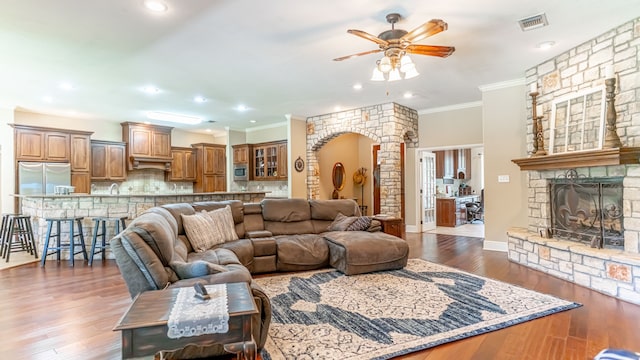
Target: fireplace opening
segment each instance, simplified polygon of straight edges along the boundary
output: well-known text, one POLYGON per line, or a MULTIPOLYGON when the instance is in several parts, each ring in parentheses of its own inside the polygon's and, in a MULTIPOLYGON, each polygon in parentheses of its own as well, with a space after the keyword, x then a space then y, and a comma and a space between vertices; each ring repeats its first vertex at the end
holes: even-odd
POLYGON ((563 176, 550 180, 551 230, 554 237, 586 244, 596 248, 624 249, 623 206, 623 177, 591 178, 579 176, 575 170, 569 170, 563 176))

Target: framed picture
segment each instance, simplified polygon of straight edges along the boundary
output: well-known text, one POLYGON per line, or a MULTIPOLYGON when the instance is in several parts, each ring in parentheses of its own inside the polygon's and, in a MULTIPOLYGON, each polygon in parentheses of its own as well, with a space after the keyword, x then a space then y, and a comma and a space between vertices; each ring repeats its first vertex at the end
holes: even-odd
POLYGON ((567 95, 552 101, 552 106, 550 128, 550 154, 554 154, 601 149, 603 145, 604 133, 604 123, 606 103, 606 95, 604 86, 598 86, 567 95))
POLYGON ((303 159, 299 156, 294 162, 294 167, 297 172, 302 172, 304 169, 304 163, 303 159))

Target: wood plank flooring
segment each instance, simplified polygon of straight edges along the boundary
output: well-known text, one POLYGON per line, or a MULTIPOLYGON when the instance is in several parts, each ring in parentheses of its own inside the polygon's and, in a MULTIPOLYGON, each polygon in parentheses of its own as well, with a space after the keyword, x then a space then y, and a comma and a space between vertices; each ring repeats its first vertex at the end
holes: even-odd
MULTIPOLYGON (((612 347, 640 351, 640 306, 621 301, 510 262, 505 253, 482 251, 482 239, 438 234, 407 234, 411 257, 417 257, 581 303, 583 307, 556 314, 501 330, 400 357, 399 359, 422 360, 455 359, 590 359, 603 348, 612 347)), ((81 262, 76 262, 76 268, 70 268, 66 261, 59 264, 49 260, 45 268, 40 268, 38 264, 29 264, 0 271, 0 322, 0 359, 41 359, 78 360, 94 359, 107 360, 120 358, 120 334, 111 330, 131 301, 118 269, 114 261, 96 262, 92 268, 81 262)))

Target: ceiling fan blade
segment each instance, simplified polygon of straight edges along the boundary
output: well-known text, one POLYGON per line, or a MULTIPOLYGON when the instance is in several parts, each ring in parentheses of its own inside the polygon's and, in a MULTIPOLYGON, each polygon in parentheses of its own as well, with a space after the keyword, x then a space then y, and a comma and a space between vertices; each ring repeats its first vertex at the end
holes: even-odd
POLYGON ((387 46, 390 44, 385 40, 381 39, 375 36, 360 30, 350 29, 346 32, 363 38, 374 42, 381 46, 387 46))
POLYGON ((447 57, 455 51, 455 47, 446 46, 424 45, 410 45, 404 50, 413 54, 433 56, 442 57, 447 57))
POLYGON ((340 61, 348 59, 354 57, 366 55, 380 52, 383 50, 381 49, 378 49, 374 50, 358 53, 350 55, 337 58, 333 59, 335 61, 340 61))
POLYGON ((400 38, 401 42, 408 42, 410 43, 419 41, 427 37, 434 35, 447 29, 447 23, 442 20, 438 19, 433 19, 428 22, 420 26, 409 32, 400 38))

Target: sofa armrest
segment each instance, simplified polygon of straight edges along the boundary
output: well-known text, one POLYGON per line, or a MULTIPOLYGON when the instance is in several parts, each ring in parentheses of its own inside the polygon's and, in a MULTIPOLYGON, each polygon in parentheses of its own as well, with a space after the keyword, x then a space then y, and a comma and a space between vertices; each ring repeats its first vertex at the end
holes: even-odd
POLYGON ((272 237, 273 235, 270 231, 264 230, 258 230, 256 231, 247 231, 246 233, 246 237, 250 239, 272 237))

